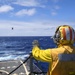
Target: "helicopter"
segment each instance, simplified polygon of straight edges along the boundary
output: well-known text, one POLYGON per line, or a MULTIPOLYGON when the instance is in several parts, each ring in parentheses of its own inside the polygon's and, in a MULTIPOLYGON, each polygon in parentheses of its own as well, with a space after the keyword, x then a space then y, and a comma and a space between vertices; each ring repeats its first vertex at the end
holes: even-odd
POLYGON ((13 30, 15 28, 12 27, 11 29, 13 30))

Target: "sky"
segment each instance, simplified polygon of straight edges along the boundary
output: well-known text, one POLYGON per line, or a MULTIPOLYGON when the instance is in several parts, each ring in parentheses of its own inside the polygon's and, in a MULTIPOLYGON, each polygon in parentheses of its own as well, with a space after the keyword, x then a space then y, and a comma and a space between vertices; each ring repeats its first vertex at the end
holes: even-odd
POLYGON ((55 31, 58 26, 63 25, 69 25, 73 27, 75 30, 75 0, 0 0, 0 36, 53 36, 55 31), (13 31, 12 29, 13 26, 13 31))

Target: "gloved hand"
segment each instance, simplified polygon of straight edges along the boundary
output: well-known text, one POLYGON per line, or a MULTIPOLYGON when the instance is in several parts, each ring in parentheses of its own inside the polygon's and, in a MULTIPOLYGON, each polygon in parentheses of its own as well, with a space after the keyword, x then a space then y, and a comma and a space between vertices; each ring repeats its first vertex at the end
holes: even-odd
POLYGON ((39 44, 38 40, 34 40, 32 43, 33 47, 38 46, 39 48, 39 44))

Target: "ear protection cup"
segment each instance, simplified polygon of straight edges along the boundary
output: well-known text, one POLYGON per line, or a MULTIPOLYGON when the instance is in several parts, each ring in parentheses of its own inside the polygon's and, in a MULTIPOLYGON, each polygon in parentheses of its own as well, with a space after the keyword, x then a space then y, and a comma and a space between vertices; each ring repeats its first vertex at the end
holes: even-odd
POLYGON ((59 30, 60 26, 56 29, 55 34, 53 37, 54 42, 57 44, 58 44, 60 39, 61 39, 60 35, 60 31, 59 30))

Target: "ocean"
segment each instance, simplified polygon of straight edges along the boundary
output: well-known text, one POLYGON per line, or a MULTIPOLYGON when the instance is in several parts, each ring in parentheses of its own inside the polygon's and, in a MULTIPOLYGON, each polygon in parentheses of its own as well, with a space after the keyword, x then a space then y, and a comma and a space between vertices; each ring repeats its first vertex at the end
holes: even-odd
MULTIPOLYGON (((5 61, 12 60, 23 59, 24 60, 28 57, 32 50, 32 43, 34 40, 38 40, 41 48, 43 49, 52 48, 56 46, 53 41, 51 37, 47 36, 22 36, 18 37, 20 36, 16 37, 14 36, 12 37, 0 37, 0 61, 5 61)), ((40 62, 41 65, 43 69, 47 70, 48 66, 48 63, 40 62)))
POLYGON ((26 37, 28 36, 24 37, 20 37, 22 36, 18 37, 0 37, 0 61, 6 60, 10 60, 15 59, 13 60, 20 59, 24 59, 29 56, 29 54, 32 50, 32 43, 34 40, 38 40, 41 48, 43 49, 55 47, 55 44, 54 44, 52 39, 50 37, 46 36, 45 37, 43 36, 40 37, 36 36, 30 37, 32 36, 26 37))

